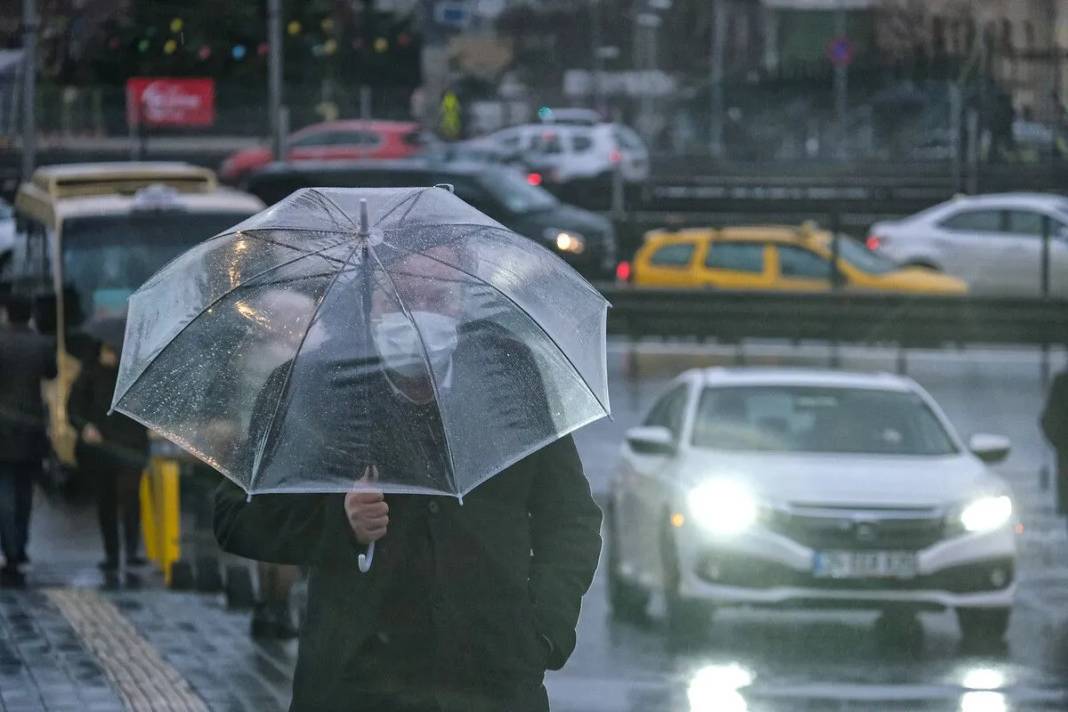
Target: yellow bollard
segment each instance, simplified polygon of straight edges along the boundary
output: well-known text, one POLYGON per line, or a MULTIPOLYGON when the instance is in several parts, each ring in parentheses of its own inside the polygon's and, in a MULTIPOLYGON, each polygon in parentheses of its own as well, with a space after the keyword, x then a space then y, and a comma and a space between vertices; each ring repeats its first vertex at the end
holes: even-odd
POLYGON ((170 585, 172 565, 181 557, 180 498, 179 463, 173 459, 162 457, 153 457, 141 485, 142 519, 146 556, 155 562, 164 574, 165 584, 170 585))
POLYGON ((145 555, 149 560, 158 564, 160 557, 158 542, 158 528, 152 481, 153 464, 151 462, 143 473, 140 486, 141 526, 145 555))

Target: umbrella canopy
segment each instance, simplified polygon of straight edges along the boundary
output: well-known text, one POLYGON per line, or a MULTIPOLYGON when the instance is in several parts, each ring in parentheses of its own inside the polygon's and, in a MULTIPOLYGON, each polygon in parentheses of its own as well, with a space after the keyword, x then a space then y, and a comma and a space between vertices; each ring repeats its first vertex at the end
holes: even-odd
POLYGON ((605 355, 606 300, 587 282, 551 252, 501 226, 443 188, 337 189, 304 189, 173 260, 132 295, 113 408, 163 434, 224 474, 248 492, 348 492, 370 464, 380 473, 375 487, 386 492, 464 495, 487 478, 553 440, 609 413, 605 355))

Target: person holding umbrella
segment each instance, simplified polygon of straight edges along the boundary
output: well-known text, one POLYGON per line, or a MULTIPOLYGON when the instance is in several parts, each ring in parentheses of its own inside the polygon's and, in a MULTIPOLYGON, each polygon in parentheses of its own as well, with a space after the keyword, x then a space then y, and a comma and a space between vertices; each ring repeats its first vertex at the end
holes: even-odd
POLYGON ((366 190, 314 189, 302 191, 186 254, 151 279, 131 299, 129 338, 112 406, 150 425, 199 456, 227 477, 216 496, 215 532, 223 548, 248 558, 309 567, 308 607, 294 683, 292 710, 506 710, 518 712, 548 709, 543 672, 562 667, 575 646, 578 611, 599 559, 601 521, 570 432, 608 413, 604 344, 605 300, 556 256, 507 230, 440 188, 366 190), (208 397, 218 383, 240 377, 232 366, 280 325, 300 336, 292 355, 259 384, 221 400, 208 397), (314 306, 298 317, 276 308, 279 287, 311 296, 314 306), (205 423, 245 423, 207 437, 205 423))

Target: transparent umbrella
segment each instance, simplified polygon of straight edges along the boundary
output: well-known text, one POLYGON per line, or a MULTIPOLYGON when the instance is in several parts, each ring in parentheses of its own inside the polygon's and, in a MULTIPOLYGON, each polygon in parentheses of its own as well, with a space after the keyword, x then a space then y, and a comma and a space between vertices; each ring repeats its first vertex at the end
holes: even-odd
POLYGON ((609 413, 605 353, 606 300, 587 282, 554 254, 491 220, 443 188, 383 189, 304 189, 176 258, 131 295, 125 340, 113 407, 167 437, 222 473, 249 493, 343 492, 370 486, 385 492, 464 495, 496 473, 557 438, 609 413), (359 476, 372 466, 379 479, 373 485, 359 476))

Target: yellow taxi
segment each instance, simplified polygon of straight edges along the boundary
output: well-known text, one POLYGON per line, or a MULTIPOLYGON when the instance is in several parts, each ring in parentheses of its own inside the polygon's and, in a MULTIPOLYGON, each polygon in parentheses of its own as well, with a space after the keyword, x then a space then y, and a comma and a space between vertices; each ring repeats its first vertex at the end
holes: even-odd
MULTIPOLYGON (((815 292, 830 290, 832 286, 833 234, 810 224, 799 226, 757 226, 649 231, 645 235, 645 241, 634 257, 629 276, 631 283, 640 286, 670 288, 698 287, 740 290, 815 292)), ((847 290, 948 295, 963 294, 968 291, 966 283, 954 277, 922 268, 902 267, 845 236, 839 238, 838 271, 842 287, 847 290)))

